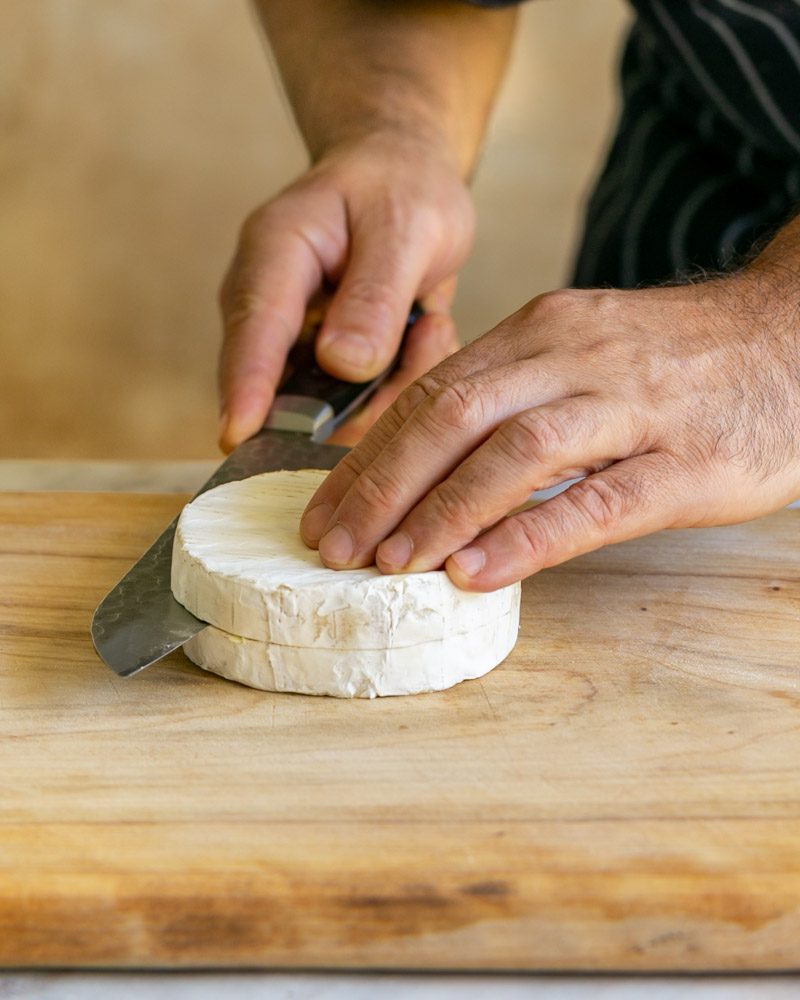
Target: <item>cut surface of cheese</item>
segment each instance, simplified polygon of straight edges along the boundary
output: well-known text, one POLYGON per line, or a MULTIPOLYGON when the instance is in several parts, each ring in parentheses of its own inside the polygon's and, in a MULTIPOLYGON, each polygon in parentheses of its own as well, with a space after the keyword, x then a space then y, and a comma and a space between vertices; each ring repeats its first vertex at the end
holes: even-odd
POLYGON ((520 584, 489 593, 471 593, 457 589, 444 571, 383 576, 376 567, 339 571, 323 567, 316 552, 307 548, 300 537, 298 527, 303 508, 328 473, 318 470, 267 473, 217 487, 196 498, 182 512, 175 535, 172 569, 172 589, 176 599, 197 617, 231 635, 282 646, 314 649, 384 651, 438 641, 498 622, 513 612, 518 615, 520 584))
POLYGON ((517 606, 498 620, 464 633, 401 648, 349 650, 284 646, 237 637, 209 626, 184 645, 184 650, 189 659, 206 670, 255 688, 271 691, 353 698, 413 694, 443 690, 464 680, 477 678, 487 673, 505 658, 513 648, 517 639, 519 615, 517 606))

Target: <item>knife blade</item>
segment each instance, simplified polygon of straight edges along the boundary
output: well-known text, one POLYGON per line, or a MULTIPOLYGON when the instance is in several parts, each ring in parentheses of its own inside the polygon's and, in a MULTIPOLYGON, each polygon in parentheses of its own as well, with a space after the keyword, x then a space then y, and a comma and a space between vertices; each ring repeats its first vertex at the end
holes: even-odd
MULTIPOLYGON (((366 383, 346 383, 324 372, 314 363, 313 338, 301 338, 290 354, 286 369, 291 373, 277 395, 263 429, 237 447, 195 495, 199 495, 216 486, 268 471, 310 468, 331 469, 349 449, 323 443, 336 427, 368 400, 394 368, 398 357, 381 375, 366 383)), ((172 595, 170 582, 173 540, 178 518, 174 519, 144 554, 99 604, 92 619, 91 632, 94 647, 103 661, 122 678, 130 676, 168 655, 208 625, 190 613, 172 595)), ((408 317, 406 333, 421 314, 416 306, 408 317)))

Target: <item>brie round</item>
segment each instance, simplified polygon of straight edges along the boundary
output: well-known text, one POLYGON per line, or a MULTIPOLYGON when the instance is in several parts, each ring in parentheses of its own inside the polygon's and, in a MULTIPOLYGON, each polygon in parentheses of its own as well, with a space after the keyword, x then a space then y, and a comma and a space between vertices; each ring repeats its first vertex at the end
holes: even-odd
POLYGON ((207 670, 255 688, 271 691, 332 696, 346 698, 413 694, 446 689, 462 681, 483 676, 504 659, 514 647, 518 631, 518 607, 496 621, 466 632, 401 648, 346 650, 285 646, 237 637, 210 626, 185 644, 184 651, 191 661, 207 670))
POLYGON ((444 571, 383 576, 375 567, 338 571, 323 567, 316 552, 305 547, 297 529, 305 505, 328 473, 318 470, 270 472, 220 486, 197 497, 181 514, 175 535, 171 587, 177 600, 199 618, 228 634, 278 646, 325 650, 385 651, 444 640, 486 626, 488 634, 496 623, 518 613, 520 584, 489 593, 471 593, 457 589, 444 571))

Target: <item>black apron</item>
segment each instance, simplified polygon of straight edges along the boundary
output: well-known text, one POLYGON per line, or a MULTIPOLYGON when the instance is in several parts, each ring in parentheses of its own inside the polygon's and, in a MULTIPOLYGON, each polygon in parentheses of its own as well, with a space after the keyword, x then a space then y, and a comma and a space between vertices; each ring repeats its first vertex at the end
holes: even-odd
MULTIPOLYGON (((622 106, 616 132, 587 207, 584 232, 577 254, 573 281, 576 286, 634 287, 737 266, 764 240, 793 215, 800 198, 800 0, 632 0, 637 15, 624 49, 621 66, 622 106)), ((485 1, 485 6, 502 6, 500 2, 485 1)))

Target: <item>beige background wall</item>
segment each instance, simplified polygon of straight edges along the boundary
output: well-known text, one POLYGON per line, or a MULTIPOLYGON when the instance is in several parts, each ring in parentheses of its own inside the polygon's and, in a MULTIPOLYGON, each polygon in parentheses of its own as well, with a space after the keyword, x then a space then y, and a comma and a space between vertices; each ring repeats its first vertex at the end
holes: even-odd
MULTIPOLYGON (((4 0, 0 8, 0 220, 0 457, 196 458, 215 455, 214 367, 218 336, 215 294, 242 216, 302 168, 305 156, 274 83, 245 0, 4 0)), ((563 282, 583 196, 614 112, 613 71, 625 12, 621 0, 539 0, 526 6, 513 61, 475 187, 479 213, 479 240, 461 284, 456 313, 463 336, 474 336, 538 292, 563 282)))

